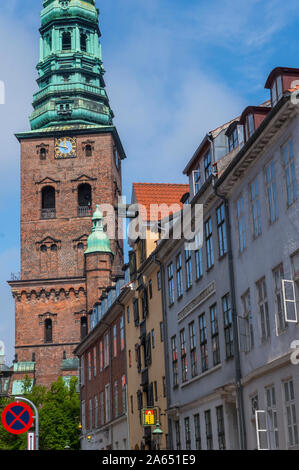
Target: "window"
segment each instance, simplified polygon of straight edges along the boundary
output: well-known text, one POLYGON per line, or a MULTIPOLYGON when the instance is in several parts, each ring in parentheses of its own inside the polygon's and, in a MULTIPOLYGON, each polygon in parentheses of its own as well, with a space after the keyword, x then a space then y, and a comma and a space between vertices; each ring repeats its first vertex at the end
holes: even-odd
POLYGON ((250 185, 250 196, 251 210, 253 226, 253 234, 254 238, 257 238, 261 233, 261 212, 260 207, 259 194, 258 179, 256 178, 250 185))
POLYGON ((206 319, 205 314, 203 314, 199 316, 199 324, 200 342, 201 362, 202 373, 208 369, 208 359, 207 340, 207 336, 206 319))
POLYGON ((179 299, 183 294, 183 287, 182 268, 182 258, 181 253, 177 255, 176 260, 176 268, 177 286, 177 295, 179 299))
POLYGON ((102 372, 103 371, 104 361, 103 343, 103 342, 104 341, 100 341, 99 346, 99 362, 100 372, 102 372))
POLYGON ((176 336, 175 336, 171 338, 172 359, 172 363, 173 381, 173 385, 174 387, 178 385, 178 358, 177 349, 176 336))
POLYGON ((228 142, 229 152, 230 152, 238 146, 238 130, 237 125, 232 132, 228 137, 228 142))
POLYGON ((163 393, 163 397, 166 397, 166 377, 164 376, 162 377, 163 393))
POLYGON ((266 340, 266 339, 270 337, 270 328, 269 313, 267 295, 266 282, 264 277, 263 279, 256 283, 257 288, 258 302, 260 316, 261 334, 261 338, 262 342, 266 340))
POLYGON ((104 337, 104 367, 106 368, 109 364, 110 363, 109 358, 109 333, 106 333, 104 337))
POLYGON ((113 327, 113 356, 116 357, 117 355, 117 327, 116 323, 113 327))
POLYGON ((272 386, 265 389, 266 400, 267 420, 269 436, 269 443, 271 449, 279 449, 279 436, 277 418, 276 399, 275 388, 276 387, 272 386))
POLYGON ((213 244, 212 235, 212 220, 210 217, 207 222, 205 224, 206 247, 207 261, 207 268, 210 269, 214 264, 213 244))
POLYGON ((134 408, 133 397, 131 394, 130 398, 131 410, 131 414, 135 413, 134 412, 134 408))
POLYGON ((123 351, 125 347, 125 322, 123 314, 120 319, 120 341, 121 351, 123 351))
POLYGON ((192 284, 192 263, 191 254, 191 250, 185 250, 185 259, 186 277, 186 286, 187 290, 191 288, 192 284))
POLYGON ((45 322, 45 342, 47 343, 51 343, 52 341, 52 320, 50 319, 46 319, 45 322))
POLYGON ((98 426, 98 399, 96 395, 94 398, 94 425, 96 429, 98 426))
POLYGON ((87 50, 87 35, 83 33, 81 33, 80 38, 80 43, 81 51, 86 52, 87 50))
POLYGON ((195 377, 197 374, 197 361, 196 342, 196 335, 194 322, 193 322, 189 324, 189 340, 190 348, 191 368, 191 377, 195 377))
POLYGON ((206 180, 210 177, 212 173, 211 157, 211 153, 212 152, 208 151, 204 158, 204 162, 205 180, 206 180))
POLYGON ((160 338, 161 342, 164 342, 164 323, 162 322, 160 322, 160 338))
POLYGON ((175 421, 175 428, 176 444, 176 450, 181 450, 181 446, 180 433, 180 423, 179 421, 175 421))
POLYGON ((127 409, 127 400, 126 379, 126 375, 123 375, 122 378, 122 412, 125 413, 126 413, 127 409))
POLYGON ((139 324, 139 306, 138 299, 134 299, 133 302, 133 308, 134 318, 134 322, 135 326, 138 326, 139 324))
POLYGON ((93 414, 92 399, 90 399, 89 402, 89 428, 90 430, 93 429, 93 414))
POLYGON ((201 450, 201 437, 200 422, 200 418, 199 414, 195 414, 197 415, 194 415, 194 421, 195 439, 195 446, 196 450, 201 450))
POLYGON ((88 332, 88 322, 87 317, 81 317, 80 321, 81 335, 81 340, 82 340, 87 336, 88 332))
POLYGON ((78 215, 81 216, 90 216, 91 214, 92 198, 92 193, 91 186, 88 184, 82 184, 78 186, 78 215))
POLYGON ((96 360, 96 347, 94 347, 93 350, 93 374, 95 377, 97 373, 96 360))
POLYGON ((155 400, 157 403, 158 399, 158 392, 157 387, 157 383, 155 380, 154 385, 155 400))
POLYGON ((161 290, 161 273, 159 270, 157 273, 157 284, 158 290, 161 290))
POLYGON ((199 280, 203 275, 203 268, 202 253, 202 249, 200 249, 195 251, 195 260, 196 276, 196 280, 199 280))
POLYGON ((63 32, 62 37, 62 50, 71 50, 71 33, 69 32, 63 32))
POLYGON ((105 415, 104 398, 104 392, 100 392, 100 419, 101 425, 103 425, 105 421, 105 415))
POLYGON ((284 278, 283 265, 280 266, 273 270, 274 289, 275 307, 275 315, 276 327, 277 335, 284 331, 287 326, 285 319, 283 308, 283 300, 282 285, 282 281, 284 278))
POLYGON ((119 413, 119 406, 118 389, 118 384, 116 380, 114 383, 114 414, 115 418, 118 417, 119 413))
POLYGON ((85 147, 85 156, 87 157, 91 157, 92 155, 92 146, 89 144, 88 143, 85 147))
POLYGON ((225 206, 223 202, 216 212, 217 218, 218 243, 219 251, 219 256, 220 258, 224 256, 227 252, 227 241, 226 232, 225 211, 225 206))
POLYGON ((293 380, 290 380, 283 383, 284 391, 284 402, 286 422, 288 447, 291 447, 299 444, 298 435, 298 428, 296 414, 296 406, 295 401, 293 380))
POLYGON ((151 300, 153 296, 153 295, 152 280, 149 280, 149 296, 151 300))
POLYGON ((225 435, 224 422, 223 405, 216 407, 217 426, 218 438, 219 450, 225 450, 226 446, 225 445, 225 435))
POLYGON ((148 333, 147 338, 146 336, 145 349, 144 348, 145 356, 145 367, 147 367, 151 365, 151 359, 152 361, 151 352, 151 333, 148 333))
POLYGON ((45 148, 41 148, 40 151, 40 160, 46 160, 46 154, 47 152, 45 148))
POLYGON ((181 358, 181 364, 182 378, 182 382, 186 382, 187 380, 187 359, 186 344, 185 331, 183 328, 180 333, 180 338, 181 358))
POLYGON ((47 186, 42 189, 42 218, 44 219, 48 219, 55 218, 56 214, 55 203, 55 191, 54 187, 50 186, 47 186))
POLYGON ((129 325, 130 322, 130 308, 128 305, 127 310, 127 321, 129 325))
POLYGON ((244 204, 244 200, 242 195, 237 201, 237 223, 238 229, 239 249, 240 253, 243 252, 246 247, 246 240, 245 223, 244 204))
POLYGON ((190 423, 190 418, 188 417, 184 419, 185 429, 185 436, 186 450, 191 450, 191 440, 190 423))
POLYGON ((200 165, 198 165, 197 169, 192 172, 193 178, 193 194, 196 195, 198 191, 199 191, 201 186, 200 175, 200 165))
POLYGON ((152 347, 154 350, 155 346, 155 333, 154 328, 151 332, 152 342, 152 347))
POLYGON ((168 289, 169 305, 172 305, 174 302, 174 291, 173 272, 173 263, 170 263, 168 266, 168 289))
POLYGON ((226 359, 232 358, 234 356, 233 335, 232 313, 231 306, 231 299, 229 294, 228 294, 222 298, 222 303, 224 323, 225 350, 226 352, 226 359))
POLYGON ((86 405, 84 399, 81 403, 81 411, 82 427, 82 428, 83 433, 86 429, 86 405))
POLYGON ((213 365, 215 366, 220 363, 220 358, 219 337, 219 332, 218 325, 217 310, 216 305, 215 305, 210 308, 211 328, 212 349, 213 355, 213 365))
POLYGON ((271 224, 278 218, 278 208, 277 193, 276 182, 275 165, 273 160, 266 166, 265 171, 266 189, 268 202, 269 214, 269 218, 271 224))
POLYGON ((115 165, 118 170, 119 167, 119 161, 118 152, 116 147, 114 147, 114 159, 115 165))
POLYGON ((247 140, 252 136, 255 130, 254 119, 254 118, 253 114, 249 114, 247 117, 247 136, 248 136, 247 140))
POLYGON ((254 330, 252 313, 251 306, 250 293, 249 289, 241 298, 243 309, 242 316, 239 317, 240 346, 242 351, 247 353, 253 349, 254 343, 254 330))
POLYGON ((105 421, 106 423, 110 421, 111 417, 110 402, 110 384, 107 384, 105 387, 105 394, 106 412, 105 421))
POLYGON ((207 450, 212 450, 213 448, 213 438, 212 429, 211 416, 211 412, 212 411, 208 410, 206 411, 205 412, 205 416, 206 434, 206 442, 207 450))
POLYGON ((287 200, 288 206, 292 205, 297 198, 297 187, 296 180, 295 165, 295 161, 293 149, 293 141, 289 140, 282 148, 283 160, 287 193, 287 200))
POLYGON ((271 89, 271 96, 272 106, 274 107, 283 95, 282 82, 282 78, 283 77, 279 76, 273 82, 271 89))

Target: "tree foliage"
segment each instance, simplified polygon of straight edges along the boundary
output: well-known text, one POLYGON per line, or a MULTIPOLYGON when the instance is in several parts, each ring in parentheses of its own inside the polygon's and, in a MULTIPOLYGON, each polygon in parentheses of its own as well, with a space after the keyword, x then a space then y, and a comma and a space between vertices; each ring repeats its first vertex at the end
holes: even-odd
MULTIPOLYGON (((68 445, 71 450, 79 449, 80 444, 79 439, 80 403, 79 395, 76 390, 77 382, 77 377, 72 377, 68 385, 64 383, 62 377, 59 377, 56 382, 52 383, 48 392, 45 387, 39 386, 33 386, 31 390, 30 380, 26 378, 23 382, 23 396, 33 402, 38 409, 39 413, 39 450, 63 450, 68 445)), ((27 433, 20 435, 13 435, 7 432, 1 422, 0 427, 0 450, 25 450, 27 447, 27 433)), ((5 406, 15 400, 11 399, 0 399, 0 415, 5 406)))

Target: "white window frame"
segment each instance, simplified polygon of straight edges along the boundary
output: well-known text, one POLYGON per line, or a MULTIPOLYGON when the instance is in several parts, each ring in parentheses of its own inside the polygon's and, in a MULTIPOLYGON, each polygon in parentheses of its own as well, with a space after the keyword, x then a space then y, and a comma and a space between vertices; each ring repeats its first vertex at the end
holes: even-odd
POLYGON ((257 440, 257 444, 258 450, 269 450, 270 448, 269 443, 268 424, 267 414, 265 410, 256 410, 255 413, 256 434, 257 440), (267 439, 268 448, 262 448, 261 445, 260 437, 260 433, 266 433, 267 439), (259 425, 259 415, 264 413, 265 417, 266 428, 260 428, 259 425))
POLYGON ((293 280, 289 280, 283 279, 282 282, 283 303, 283 305, 285 320, 288 323, 298 323, 298 319, 297 304, 296 295, 295 284, 293 280), (287 303, 290 303, 294 305, 294 307, 295 319, 292 320, 287 317, 287 303), (293 298, 291 299, 287 299, 286 294, 286 286, 287 282, 291 284, 293 288, 293 298))

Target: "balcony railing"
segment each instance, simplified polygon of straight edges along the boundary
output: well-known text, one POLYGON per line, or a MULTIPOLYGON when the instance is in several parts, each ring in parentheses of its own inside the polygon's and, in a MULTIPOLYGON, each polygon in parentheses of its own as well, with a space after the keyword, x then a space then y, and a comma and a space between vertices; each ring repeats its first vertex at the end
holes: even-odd
POLYGON ((87 217, 91 216, 92 212, 92 210, 90 206, 78 206, 78 216, 81 217, 87 217))
POLYGON ((56 218, 56 210, 55 208, 52 208, 48 209, 42 209, 42 215, 41 213, 42 219, 52 219, 56 218))

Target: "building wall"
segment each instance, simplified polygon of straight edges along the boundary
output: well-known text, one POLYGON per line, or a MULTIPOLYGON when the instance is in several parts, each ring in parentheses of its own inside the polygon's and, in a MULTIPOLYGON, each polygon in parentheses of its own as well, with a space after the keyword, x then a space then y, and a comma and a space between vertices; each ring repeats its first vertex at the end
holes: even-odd
POLYGON ((288 447, 283 404, 284 394, 282 384, 285 379, 292 378, 295 386, 295 403, 297 416, 299 412, 299 395, 297 391, 297 371, 296 366, 290 363, 291 343, 298 338, 297 323, 287 323, 287 327, 277 335, 275 319, 277 316, 278 306, 273 275, 273 270, 282 264, 283 268, 284 279, 290 280, 294 278, 294 272, 291 261, 291 257, 299 248, 299 209, 298 196, 299 174, 299 143, 298 132, 299 120, 297 116, 293 120, 288 122, 287 126, 277 134, 271 144, 266 147, 259 157, 235 186, 231 195, 230 209, 232 217, 232 236, 234 255, 234 264, 237 294, 237 306, 239 315, 243 315, 244 310, 241 297, 249 289, 250 294, 254 340, 254 345, 249 352, 242 352, 241 357, 242 373, 244 377, 244 400, 247 417, 247 432, 249 449, 257 446, 252 416, 248 416, 252 395, 259 394, 259 408, 265 411, 265 387, 273 384, 276 392, 279 441, 279 448, 284 449, 288 447), (294 158, 297 187, 297 199, 289 208, 287 202, 287 195, 285 174, 283 164, 281 148, 291 138, 293 142, 294 158), (265 168, 272 160, 275 164, 278 217, 274 223, 270 223, 269 210, 265 180, 265 168), (258 303, 257 282, 265 276, 269 317, 269 337, 262 342, 261 327, 261 316, 258 303), (259 191, 261 234, 255 238, 253 232, 252 210, 250 200, 250 184, 257 178, 259 191), (245 251, 240 252, 236 219, 236 200, 243 194, 244 202, 246 245, 245 251), (283 357, 285 361, 272 373, 272 365, 283 357))

